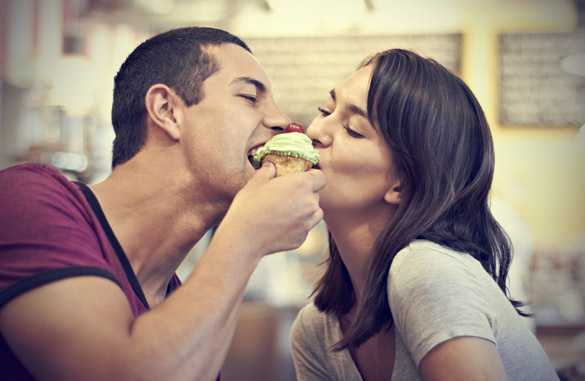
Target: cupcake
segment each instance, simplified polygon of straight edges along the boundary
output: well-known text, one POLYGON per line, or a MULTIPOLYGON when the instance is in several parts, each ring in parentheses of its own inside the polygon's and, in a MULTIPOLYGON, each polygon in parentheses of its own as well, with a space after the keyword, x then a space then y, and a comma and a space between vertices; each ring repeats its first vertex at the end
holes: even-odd
POLYGON ((258 169, 264 161, 272 162, 276 168, 276 177, 298 172, 306 171, 318 163, 319 159, 318 151, 313 148, 311 140, 304 132, 303 127, 296 123, 292 123, 287 128, 287 133, 276 135, 257 151, 253 158, 253 163, 258 169))

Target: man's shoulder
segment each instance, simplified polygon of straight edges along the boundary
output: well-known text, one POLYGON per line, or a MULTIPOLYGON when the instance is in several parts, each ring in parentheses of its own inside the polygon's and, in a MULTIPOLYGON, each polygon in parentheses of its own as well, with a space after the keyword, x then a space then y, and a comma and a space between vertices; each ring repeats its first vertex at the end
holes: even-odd
POLYGON ((55 168, 51 166, 45 164, 34 162, 26 162, 24 163, 16 164, 5 168, 0 171, 1 175, 18 175, 31 174, 29 175, 37 174, 60 175, 60 172, 55 168))
POLYGON ((87 209, 85 198, 79 186, 66 177, 57 169, 46 165, 35 163, 26 163, 10 167, 0 171, 0 202, 3 206, 4 211, 7 215, 11 213, 22 216, 30 212, 34 214, 45 213, 53 214, 65 211, 75 213, 87 209))
POLYGON ((0 186, 5 186, 11 188, 19 186, 32 186, 36 185, 45 186, 50 183, 61 184, 71 183, 58 169, 44 164, 29 162, 31 163, 23 163, 8 167, 0 171, 0 186))

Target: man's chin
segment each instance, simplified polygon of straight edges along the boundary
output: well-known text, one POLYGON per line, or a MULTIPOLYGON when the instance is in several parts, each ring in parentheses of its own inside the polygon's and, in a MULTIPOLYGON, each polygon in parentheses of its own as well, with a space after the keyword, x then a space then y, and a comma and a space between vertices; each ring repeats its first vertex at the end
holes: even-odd
POLYGON ((247 180, 251 179, 255 174, 257 170, 252 164, 248 163, 247 163, 245 167, 245 171, 247 180))

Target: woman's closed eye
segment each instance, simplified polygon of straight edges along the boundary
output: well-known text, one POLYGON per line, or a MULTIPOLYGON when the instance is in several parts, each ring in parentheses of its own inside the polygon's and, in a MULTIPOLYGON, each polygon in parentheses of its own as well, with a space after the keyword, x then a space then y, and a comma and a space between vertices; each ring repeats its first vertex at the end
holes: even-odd
POLYGON ((364 135, 361 134, 354 130, 350 128, 350 126, 346 124, 346 125, 343 126, 346 131, 351 137, 358 138, 364 138, 364 135))
POLYGON ((328 116, 332 113, 331 112, 321 107, 319 107, 317 108, 320 113, 324 116, 328 116))
MULTIPOLYGON (((365 136, 354 130, 347 124, 346 124, 342 126, 350 136, 356 138, 362 138, 365 136)), ((325 117, 331 115, 331 112, 321 107, 318 107, 318 111, 325 117)))

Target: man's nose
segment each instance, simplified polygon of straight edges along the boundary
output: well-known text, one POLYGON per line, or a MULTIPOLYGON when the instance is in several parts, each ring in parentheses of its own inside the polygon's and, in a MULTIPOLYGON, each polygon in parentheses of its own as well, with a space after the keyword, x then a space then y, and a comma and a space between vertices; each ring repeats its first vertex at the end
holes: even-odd
POLYGON ((279 107, 273 103, 268 107, 267 113, 264 119, 263 123, 265 127, 279 132, 283 132, 286 128, 287 125, 291 122, 289 117, 281 111, 279 107))

